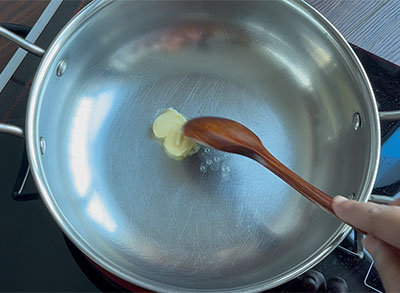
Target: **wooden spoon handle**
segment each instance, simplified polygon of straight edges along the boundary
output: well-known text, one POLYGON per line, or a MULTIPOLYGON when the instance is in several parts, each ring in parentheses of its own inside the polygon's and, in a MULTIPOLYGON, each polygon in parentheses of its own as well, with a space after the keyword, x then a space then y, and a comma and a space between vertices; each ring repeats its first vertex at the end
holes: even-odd
POLYGON ((304 196, 310 200, 316 203, 324 209, 329 212, 333 215, 335 215, 332 206, 332 198, 328 195, 305 180, 298 175, 283 164, 270 153, 265 149, 257 151, 258 157, 254 158, 255 160, 268 169, 304 196))

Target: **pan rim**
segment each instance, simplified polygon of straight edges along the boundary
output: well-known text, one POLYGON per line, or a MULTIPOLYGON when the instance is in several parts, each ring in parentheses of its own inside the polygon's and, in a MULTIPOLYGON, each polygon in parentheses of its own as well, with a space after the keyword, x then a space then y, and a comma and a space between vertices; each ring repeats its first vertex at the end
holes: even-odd
MULTIPOLYGON (((60 208, 55 201, 45 175, 45 171, 42 166, 39 142, 39 123, 41 99, 40 95, 43 86, 43 82, 51 66, 55 62, 55 58, 62 45, 79 26, 99 11, 115 1, 108 0, 98 0, 89 4, 61 30, 50 46, 42 60, 33 81, 27 108, 26 131, 27 151, 33 177, 39 192, 47 208, 61 229, 75 245, 93 261, 114 275, 131 283, 150 290, 176 292, 186 291, 193 292, 212 292, 217 290, 205 289, 193 289, 171 286, 142 277, 123 268, 109 258, 98 254, 94 248, 78 233, 63 214, 60 208)), ((289 4, 298 7, 309 14, 328 30, 333 38, 341 47, 353 64, 354 68, 361 76, 368 95, 363 98, 369 99, 372 115, 371 120, 372 129, 371 138, 371 158, 364 188, 364 193, 360 195, 359 201, 366 202, 373 188, 378 170, 380 151, 380 124, 377 105, 371 85, 364 69, 356 55, 340 32, 322 15, 306 2, 295 0, 284 0, 289 4)), ((268 280, 240 287, 217 289, 221 291, 251 292, 271 289, 292 279, 316 265, 335 249, 352 229, 343 222, 329 240, 318 250, 303 261, 288 271, 268 280)))

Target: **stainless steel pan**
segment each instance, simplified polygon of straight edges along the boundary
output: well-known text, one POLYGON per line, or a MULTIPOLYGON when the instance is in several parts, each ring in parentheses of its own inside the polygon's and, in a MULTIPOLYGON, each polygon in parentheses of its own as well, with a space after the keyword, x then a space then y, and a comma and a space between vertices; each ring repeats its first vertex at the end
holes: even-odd
MULTIPOLYGON (((310 182, 331 195, 340 194, 367 202, 373 186, 378 164, 380 144, 379 116, 371 87, 362 66, 342 36, 319 14, 304 2, 288 1, 164 1, 96 1, 88 6, 64 28, 46 51, 32 85, 25 129, 28 154, 36 184, 47 207, 63 231, 82 251, 103 268, 128 281, 156 291, 257 291, 274 287, 295 277, 313 266, 331 252, 343 238, 350 228, 305 199, 274 176, 249 159, 203 149, 196 155, 181 162, 168 158, 150 135, 151 124, 160 111, 171 106, 190 118, 209 114, 239 120, 259 135, 269 150, 280 160, 310 182)), ((22 136, 22 129, 2 124, 0 130, 22 136)), ((40 56, 43 51, 26 43, 25 48, 40 56)), ((399 118, 398 111, 381 115, 385 119, 399 118)))

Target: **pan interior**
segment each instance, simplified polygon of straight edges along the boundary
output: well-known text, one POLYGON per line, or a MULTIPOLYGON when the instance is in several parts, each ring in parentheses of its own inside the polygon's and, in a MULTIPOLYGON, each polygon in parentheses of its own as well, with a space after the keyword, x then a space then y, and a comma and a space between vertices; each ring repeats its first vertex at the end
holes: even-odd
POLYGON ((243 123, 257 134, 270 152, 299 175, 329 194, 365 196, 373 155, 375 124, 369 118, 373 112, 373 104, 361 75, 340 43, 332 36, 329 28, 312 18, 305 7, 286 1, 215 1, 195 2, 118 1, 107 5, 72 29, 69 38, 54 50, 54 60, 42 69, 48 73, 42 81, 36 112, 40 113, 35 135, 46 140, 46 153, 39 159, 50 196, 48 200, 55 208, 78 242, 110 268, 131 281, 138 280, 147 284, 163 283, 174 288, 228 290, 276 280, 287 274, 295 275, 298 268, 320 253, 343 227, 340 222, 308 201, 258 164, 246 158, 202 148, 199 153, 182 161, 171 160, 151 135, 151 126, 157 114, 171 106, 189 118, 208 115, 226 117, 243 123), (362 127, 355 132, 353 125, 353 113, 361 113, 362 127), (67 69, 61 77, 56 75, 56 65, 61 60, 65 61, 67 69))

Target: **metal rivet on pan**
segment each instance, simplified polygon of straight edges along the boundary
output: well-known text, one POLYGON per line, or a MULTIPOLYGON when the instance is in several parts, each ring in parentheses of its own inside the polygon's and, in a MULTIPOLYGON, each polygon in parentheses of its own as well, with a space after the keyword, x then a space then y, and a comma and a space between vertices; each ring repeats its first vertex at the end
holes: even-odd
POLYGON ((361 125, 361 117, 359 113, 357 112, 353 115, 352 124, 355 131, 356 129, 356 131, 360 129, 361 125))
POLYGON ((56 75, 60 77, 61 76, 63 75, 67 67, 67 65, 65 61, 64 60, 60 60, 57 66, 56 71, 56 75))
POLYGON ((41 136, 39 142, 40 148, 40 152, 43 156, 46 150, 46 143, 44 138, 42 137, 41 136))

